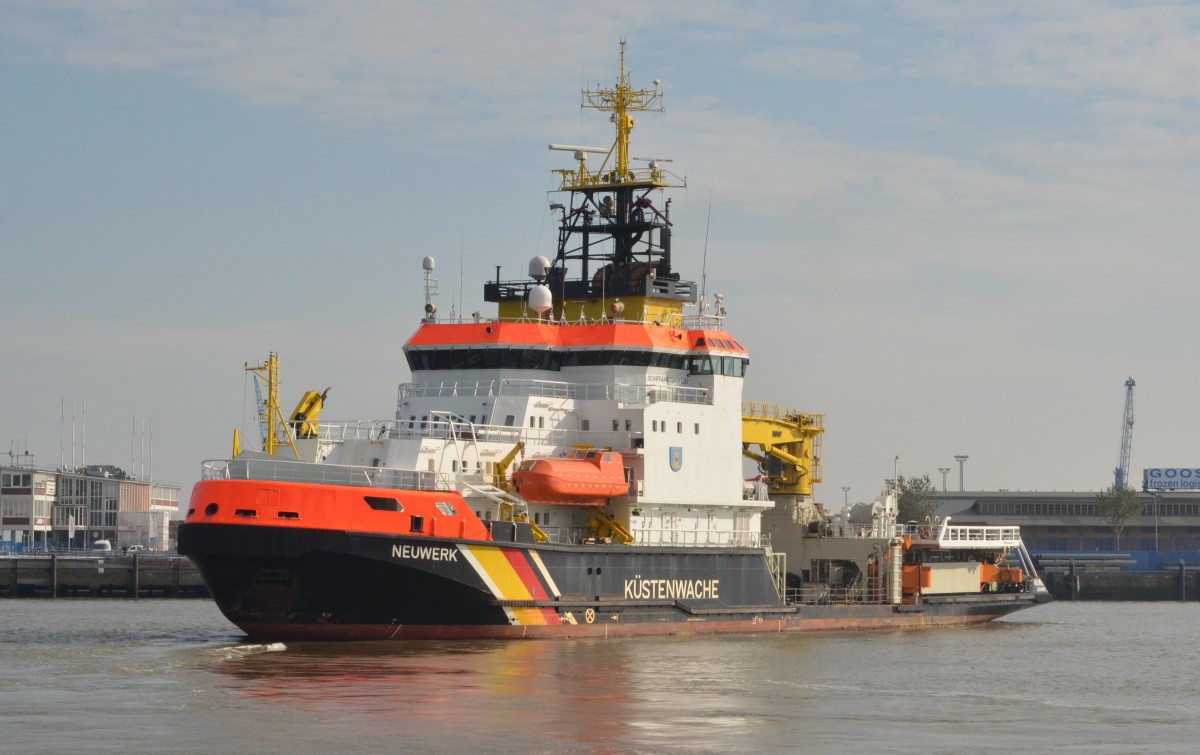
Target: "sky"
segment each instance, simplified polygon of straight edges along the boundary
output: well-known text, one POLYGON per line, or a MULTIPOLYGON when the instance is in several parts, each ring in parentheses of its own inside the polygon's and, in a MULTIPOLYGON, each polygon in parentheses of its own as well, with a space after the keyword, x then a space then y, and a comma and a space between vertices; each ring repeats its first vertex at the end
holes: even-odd
POLYGON ((440 312, 491 311, 481 292, 499 264, 508 278, 522 277, 532 255, 553 256, 555 175, 571 158, 546 144, 609 144, 613 133, 603 114, 580 109, 580 89, 615 82, 622 38, 635 87, 661 80, 665 111, 638 116, 632 152, 666 158, 688 186, 673 193, 674 267, 724 297, 728 330, 752 351, 744 397, 825 415, 821 502, 871 500, 894 469, 958 489, 960 454, 966 490, 1098 491, 1111 485, 1120 454, 1127 378, 1136 380, 1130 480, 1139 485, 1144 467, 1200 465, 1200 353, 1195 282, 1200 275, 1200 6, 1187 2, 811 2, 409 3, 306 0, 3 0, 0 4, 0 318, 0 443, 36 466, 110 463, 190 492, 203 460, 228 457, 235 426, 254 439, 253 391, 243 366, 280 354, 285 411, 305 390, 331 388, 325 419, 391 419, 398 385, 411 379, 400 348, 423 316, 422 257, 436 257, 440 312))

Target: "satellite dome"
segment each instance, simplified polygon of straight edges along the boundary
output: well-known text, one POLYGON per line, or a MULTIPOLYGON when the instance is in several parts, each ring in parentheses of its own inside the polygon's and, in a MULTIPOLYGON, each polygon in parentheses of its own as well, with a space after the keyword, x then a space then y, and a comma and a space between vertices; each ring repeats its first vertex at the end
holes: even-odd
POLYGON ((528 303, 529 308, 537 312, 539 316, 543 315, 552 308, 552 294, 550 288, 544 285, 536 285, 529 290, 528 303))
POLYGON ((422 266, 424 270, 429 271, 434 270, 435 266, 435 259, 431 256, 425 256, 422 261, 422 266))
POLYGON ((549 260, 543 256, 535 256, 530 260, 529 267, 529 276, 540 283, 546 278, 550 265, 549 260))

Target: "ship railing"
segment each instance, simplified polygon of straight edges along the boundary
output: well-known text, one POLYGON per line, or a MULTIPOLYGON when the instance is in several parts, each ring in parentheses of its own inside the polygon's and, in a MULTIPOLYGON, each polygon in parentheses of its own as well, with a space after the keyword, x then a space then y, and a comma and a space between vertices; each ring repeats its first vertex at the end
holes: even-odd
POLYGON ((501 380, 497 381, 472 381, 436 383, 410 383, 399 386, 398 415, 403 416, 403 408, 409 399, 418 398, 496 397, 511 396, 600 401, 613 401, 630 406, 641 406, 664 402, 694 404, 711 403, 708 389, 684 386, 632 384, 582 384, 563 381, 529 380, 501 380))
POLYGON ((527 428, 505 425, 488 425, 472 424, 458 416, 443 420, 405 420, 394 423, 394 428, 386 438, 414 438, 499 443, 510 446, 521 440, 532 446, 551 446, 563 448, 570 446, 583 445, 616 449, 630 449, 636 447, 635 438, 640 439, 642 434, 629 431, 581 430, 550 428, 527 428))
POLYGON ((917 523, 897 524, 897 534, 911 537, 916 543, 936 543, 940 549, 965 549, 986 547, 1005 548, 1015 548, 1022 544, 1019 526, 989 525, 951 525, 949 517, 939 522, 921 524, 917 523))
POLYGON ((725 317, 721 315, 688 315, 682 317, 682 328, 690 330, 724 330, 724 323, 725 317))
MULTIPOLYGON (((632 531, 635 537, 634 546, 646 545, 684 547, 717 547, 724 548, 747 547, 761 547, 769 543, 769 534, 748 531, 730 532, 702 532, 674 530, 655 530, 639 529, 632 531), (658 540, 648 533, 671 533, 658 540)), ((550 543, 565 544, 580 544, 594 542, 594 534, 588 527, 548 527, 543 525, 542 529, 548 535, 550 543)))
POLYGON ((353 421, 326 421, 322 420, 317 428, 316 437, 325 441, 341 442, 355 440, 381 440, 393 434, 397 422, 390 420, 353 421))
POLYGON ((228 460, 210 460, 202 463, 202 480, 236 479, 272 481, 425 490, 453 490, 457 475, 448 475, 435 472, 363 466, 324 464, 278 459, 237 459, 228 460))
POLYGON ((792 605, 800 604, 813 605, 877 604, 889 602, 885 590, 879 587, 864 588, 859 585, 833 585, 821 583, 807 583, 799 587, 790 587, 785 590, 785 602, 792 605))
POLYGON ((791 423, 798 423, 801 427, 810 428, 815 431, 824 429, 824 414, 803 412, 787 406, 770 403, 742 401, 742 413, 744 417, 779 420, 791 423))
POLYGON ((769 544, 769 536, 759 531, 751 530, 693 530, 662 528, 640 528, 631 530, 635 536, 637 545, 653 545, 691 547, 762 547, 769 544))

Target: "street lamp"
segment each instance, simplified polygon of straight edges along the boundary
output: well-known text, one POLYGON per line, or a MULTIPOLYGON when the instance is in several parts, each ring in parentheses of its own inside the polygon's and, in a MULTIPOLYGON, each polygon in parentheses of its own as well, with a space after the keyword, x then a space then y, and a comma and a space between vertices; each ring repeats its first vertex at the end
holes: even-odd
POLYGON ((848 486, 843 486, 842 489, 844 493, 844 505, 848 505, 848 492, 851 488, 848 486))
POLYGON ((938 470, 941 473, 943 482, 943 492, 947 491, 947 485, 946 481, 947 475, 951 470, 951 468, 947 468, 939 467, 938 470))
POLYGON ((964 479, 963 466, 966 460, 969 458, 968 455, 957 455, 953 458, 959 463, 960 479, 960 492, 965 490, 964 483, 964 479))

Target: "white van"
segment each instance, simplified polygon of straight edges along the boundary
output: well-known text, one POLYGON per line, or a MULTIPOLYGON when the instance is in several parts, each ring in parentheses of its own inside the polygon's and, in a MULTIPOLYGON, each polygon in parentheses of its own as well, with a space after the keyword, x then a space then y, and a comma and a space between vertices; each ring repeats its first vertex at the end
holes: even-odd
POLYGON ((112 552, 112 547, 110 540, 97 540, 92 545, 91 550, 95 552, 112 552))

